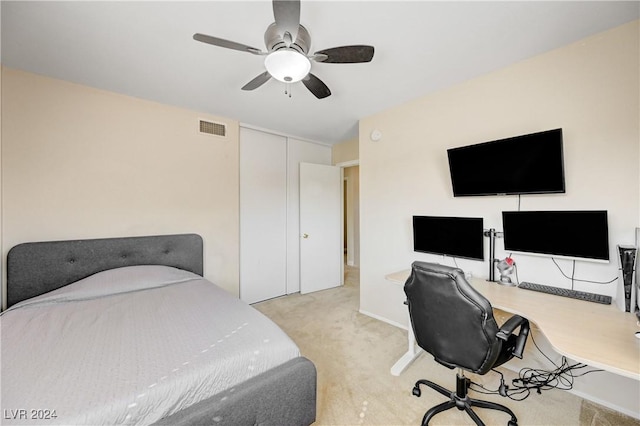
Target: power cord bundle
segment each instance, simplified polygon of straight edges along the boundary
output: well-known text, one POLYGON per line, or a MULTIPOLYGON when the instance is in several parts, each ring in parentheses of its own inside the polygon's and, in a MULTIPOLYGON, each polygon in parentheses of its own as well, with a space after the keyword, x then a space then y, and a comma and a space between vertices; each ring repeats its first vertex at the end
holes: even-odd
POLYGON ((522 368, 519 373, 519 377, 512 380, 511 387, 505 384, 504 377, 502 373, 494 369, 491 370, 500 375, 500 387, 496 390, 492 390, 488 389, 481 384, 471 382, 471 389, 480 393, 487 394, 498 394, 504 397, 517 401, 521 401, 530 396, 532 390, 535 390, 539 395, 544 390, 558 389, 561 390, 571 390, 573 387, 574 379, 590 373, 604 371, 596 369, 585 371, 579 371, 589 366, 581 363, 569 364, 567 359, 563 355, 561 364, 557 365, 540 349, 531 334, 532 340, 538 351, 550 362, 557 368, 549 371, 541 369, 526 368, 522 368))
POLYGON ((572 290, 575 282, 583 282, 595 284, 609 284, 614 282, 619 279, 616 277, 607 281, 597 281, 581 279, 575 278, 575 260, 572 261, 572 273, 569 277, 560 267, 553 257, 551 259, 557 268, 564 277, 571 280, 572 290))

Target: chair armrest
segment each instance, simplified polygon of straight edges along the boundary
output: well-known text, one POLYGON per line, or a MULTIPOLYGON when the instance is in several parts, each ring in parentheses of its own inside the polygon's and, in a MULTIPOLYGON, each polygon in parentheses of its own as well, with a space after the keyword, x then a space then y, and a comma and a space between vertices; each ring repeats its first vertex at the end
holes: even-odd
POLYGON ((520 333, 517 335, 515 347, 513 351, 514 356, 521 359, 529 332, 530 328, 528 320, 518 315, 514 315, 504 323, 496 335, 496 337, 506 342, 511 334, 512 335, 516 328, 520 327, 520 333))
POLYGON ((506 341, 516 328, 520 326, 526 322, 528 326, 528 320, 518 315, 514 315, 508 319, 501 327, 496 336, 502 340, 506 341))

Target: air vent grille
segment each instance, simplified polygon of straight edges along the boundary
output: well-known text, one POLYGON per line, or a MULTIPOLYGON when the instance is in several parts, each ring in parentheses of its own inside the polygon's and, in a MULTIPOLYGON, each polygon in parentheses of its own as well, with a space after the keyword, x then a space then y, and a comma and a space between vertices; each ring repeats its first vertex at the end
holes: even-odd
POLYGON ((199 123, 199 128, 201 133, 210 134, 212 135, 226 137, 226 127, 224 124, 200 120, 199 123))

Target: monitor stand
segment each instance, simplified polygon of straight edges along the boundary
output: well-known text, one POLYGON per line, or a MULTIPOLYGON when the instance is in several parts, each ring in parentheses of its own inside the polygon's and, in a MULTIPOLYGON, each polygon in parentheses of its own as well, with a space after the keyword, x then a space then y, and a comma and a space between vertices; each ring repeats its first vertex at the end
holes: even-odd
POLYGON ((495 259, 495 239, 503 237, 503 232, 497 232, 493 227, 487 231, 484 231, 484 236, 490 238, 490 243, 489 276, 488 281, 495 282, 502 285, 510 286, 514 286, 517 284, 512 281, 510 276, 513 269, 513 265, 507 265, 504 260, 495 259), (495 274, 496 269, 500 270, 501 274, 499 280, 496 279, 495 274))

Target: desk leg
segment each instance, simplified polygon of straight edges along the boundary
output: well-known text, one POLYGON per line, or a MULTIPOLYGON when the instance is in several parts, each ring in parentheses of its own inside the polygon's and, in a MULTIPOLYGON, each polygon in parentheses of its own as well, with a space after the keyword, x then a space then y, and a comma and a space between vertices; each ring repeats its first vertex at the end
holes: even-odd
POLYGON ((410 322, 409 321, 408 336, 408 349, 406 353, 392 366, 390 370, 391 374, 395 376, 399 376, 417 357, 422 351, 415 343, 415 336, 410 322))

